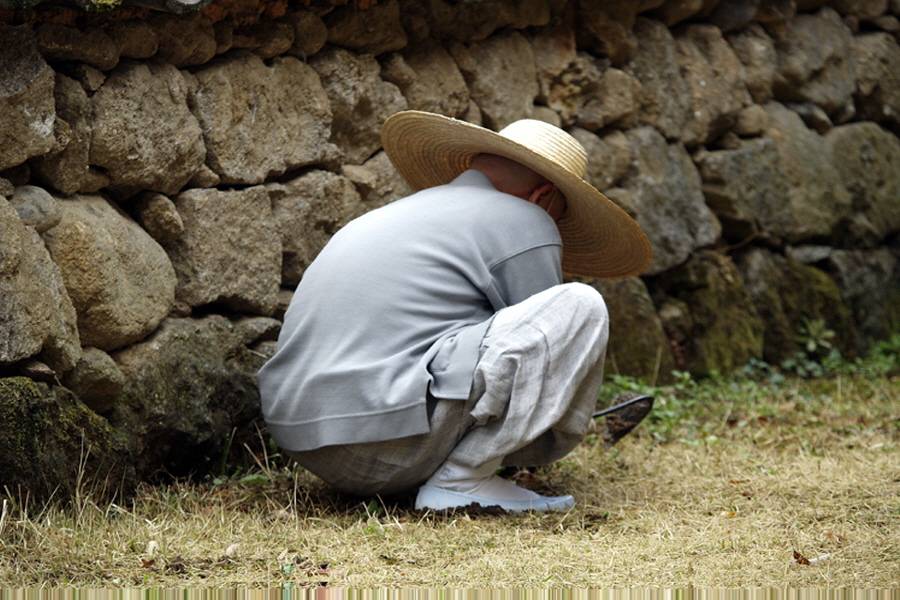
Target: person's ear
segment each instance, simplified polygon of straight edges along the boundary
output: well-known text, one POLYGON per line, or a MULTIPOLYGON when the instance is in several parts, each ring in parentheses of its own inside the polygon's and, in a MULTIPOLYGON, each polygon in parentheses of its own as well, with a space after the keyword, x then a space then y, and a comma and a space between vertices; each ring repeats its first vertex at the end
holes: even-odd
POLYGON ((542 207, 546 210, 555 188, 553 184, 548 182, 537 187, 533 190, 527 199, 530 202, 542 207))

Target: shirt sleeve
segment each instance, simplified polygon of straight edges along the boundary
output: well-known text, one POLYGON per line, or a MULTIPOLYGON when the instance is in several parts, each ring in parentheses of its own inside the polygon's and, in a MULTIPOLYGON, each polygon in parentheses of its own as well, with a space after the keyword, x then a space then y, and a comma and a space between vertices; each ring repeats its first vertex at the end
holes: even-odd
POLYGON ((561 246, 549 244, 531 248, 508 258, 496 264, 491 270, 493 289, 487 294, 495 311, 516 304, 535 294, 562 283, 561 256, 561 246))

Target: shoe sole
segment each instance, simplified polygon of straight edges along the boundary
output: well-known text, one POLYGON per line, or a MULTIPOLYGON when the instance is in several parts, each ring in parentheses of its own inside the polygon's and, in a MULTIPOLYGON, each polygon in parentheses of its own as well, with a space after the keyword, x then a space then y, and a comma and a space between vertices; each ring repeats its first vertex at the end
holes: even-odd
POLYGON ((516 513, 523 512, 547 512, 565 510, 574 506, 575 500, 573 496, 543 497, 539 500, 528 501, 496 500, 459 492, 435 486, 424 486, 419 489, 415 504, 416 510, 430 510, 439 511, 458 508, 465 508, 474 505, 484 509, 496 507, 508 512, 516 513))

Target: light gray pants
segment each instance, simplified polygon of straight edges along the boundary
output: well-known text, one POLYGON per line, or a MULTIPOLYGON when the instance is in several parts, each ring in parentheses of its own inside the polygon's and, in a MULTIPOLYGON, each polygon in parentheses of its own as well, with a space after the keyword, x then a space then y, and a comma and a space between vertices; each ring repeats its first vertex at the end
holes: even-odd
POLYGON ((474 468, 501 457, 506 466, 534 466, 550 464, 566 455, 583 439, 596 406, 608 338, 609 317, 605 304, 598 292, 585 284, 571 283, 553 287, 518 304, 496 312, 483 340, 468 401, 429 398, 430 433, 380 442, 325 447, 310 451, 286 453, 301 465, 343 492, 364 496, 391 495, 418 488, 447 460, 474 468))

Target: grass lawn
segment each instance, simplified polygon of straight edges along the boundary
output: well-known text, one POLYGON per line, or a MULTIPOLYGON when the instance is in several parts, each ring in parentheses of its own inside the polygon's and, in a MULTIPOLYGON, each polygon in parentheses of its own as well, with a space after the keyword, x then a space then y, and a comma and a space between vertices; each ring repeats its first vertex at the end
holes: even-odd
POLYGON ((142 488, 134 498, 115 504, 100 503, 87 491, 69 507, 30 507, 13 493, 5 497, 0 525, 0 587, 259 588, 297 590, 327 585, 339 588, 895 588, 900 587, 900 378, 898 369, 859 365, 807 380, 759 370, 753 377, 695 382, 683 374, 675 386, 649 388, 626 378, 612 377, 601 401, 622 390, 646 390, 658 398, 652 416, 610 451, 592 434, 572 454, 550 468, 512 473, 524 485, 542 492, 573 493, 578 505, 568 512, 548 515, 437 514, 412 511, 412 498, 361 500, 336 495, 308 473, 282 464, 277 456, 258 457, 259 468, 220 479, 142 488))

